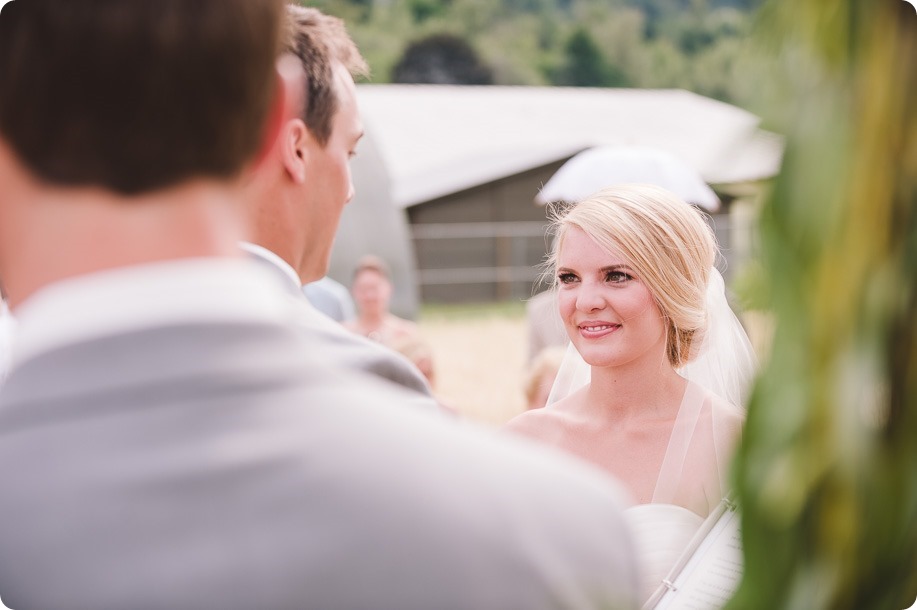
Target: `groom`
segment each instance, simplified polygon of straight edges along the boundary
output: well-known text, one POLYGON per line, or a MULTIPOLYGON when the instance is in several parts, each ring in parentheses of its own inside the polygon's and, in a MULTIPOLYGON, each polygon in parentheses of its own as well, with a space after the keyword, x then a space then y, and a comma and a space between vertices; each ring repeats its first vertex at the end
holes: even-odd
POLYGON ((425 379, 413 364, 401 354, 351 332, 313 307, 303 293, 302 286, 325 277, 335 235, 344 207, 354 195, 349 163, 363 134, 363 126, 358 110, 353 75, 367 74, 368 68, 340 20, 312 8, 288 5, 284 50, 298 61, 305 76, 297 88, 300 96, 295 107, 280 125, 280 135, 246 185, 243 210, 249 234, 242 247, 254 260, 275 275, 298 305, 303 332, 316 342, 321 342, 328 355, 343 366, 366 372, 415 391, 414 404, 428 410, 439 410, 425 379))
POLYGON ((275 0, 13 0, 0 13, 0 271, 19 325, 15 362, 0 395, 0 593, 11 608, 31 608, 634 608, 636 578, 617 485, 586 467, 402 405, 410 393, 365 374, 345 371, 295 328, 297 314, 273 277, 238 255, 240 184, 273 146, 294 91, 296 76, 274 71, 284 6, 275 0))

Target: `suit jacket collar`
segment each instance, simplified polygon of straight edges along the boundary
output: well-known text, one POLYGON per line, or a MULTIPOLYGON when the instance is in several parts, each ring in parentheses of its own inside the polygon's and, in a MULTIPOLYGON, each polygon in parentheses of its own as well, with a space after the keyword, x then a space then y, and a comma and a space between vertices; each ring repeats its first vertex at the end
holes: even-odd
POLYGON ((292 266, 271 250, 259 245, 244 241, 239 243, 239 247, 253 260, 276 276, 283 284, 284 289, 291 294, 304 299, 300 279, 292 266))
POLYGON ((213 257, 162 262, 118 268, 72 278, 47 286, 27 299, 16 311, 18 325, 13 357, 13 366, 46 351, 95 338, 165 325, 202 321, 221 322, 287 320, 291 318, 290 304, 275 279, 245 258, 223 258, 213 257))

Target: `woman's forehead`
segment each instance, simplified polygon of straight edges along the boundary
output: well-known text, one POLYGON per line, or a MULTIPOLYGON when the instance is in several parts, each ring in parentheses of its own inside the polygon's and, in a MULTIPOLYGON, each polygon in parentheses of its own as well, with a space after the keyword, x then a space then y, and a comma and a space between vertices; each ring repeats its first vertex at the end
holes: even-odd
POLYGON ((576 226, 569 226, 561 235, 558 244, 557 261, 559 266, 566 266, 564 261, 582 261, 589 260, 590 262, 603 261, 600 266, 621 265, 630 265, 630 258, 624 255, 623 250, 618 243, 609 237, 600 243, 582 229, 576 226))

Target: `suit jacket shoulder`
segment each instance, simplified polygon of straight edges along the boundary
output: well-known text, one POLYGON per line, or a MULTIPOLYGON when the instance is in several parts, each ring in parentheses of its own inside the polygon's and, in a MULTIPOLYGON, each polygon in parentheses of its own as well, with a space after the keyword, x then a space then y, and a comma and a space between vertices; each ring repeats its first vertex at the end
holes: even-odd
POLYGON ((394 608, 632 608, 636 597, 636 576, 616 485, 580 465, 401 404, 412 394, 367 374, 328 367, 310 342, 289 328, 264 323, 224 324, 211 323, 157 328, 85 342, 36 356, 13 371, 0 397, 0 596, 14 608, 394 608))

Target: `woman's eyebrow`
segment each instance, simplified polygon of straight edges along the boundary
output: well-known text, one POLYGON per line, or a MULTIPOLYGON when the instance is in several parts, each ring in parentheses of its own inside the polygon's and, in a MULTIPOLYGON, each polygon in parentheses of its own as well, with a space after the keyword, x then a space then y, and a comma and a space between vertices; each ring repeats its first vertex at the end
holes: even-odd
POLYGON ((606 266, 601 269, 602 272, 619 271, 627 271, 632 273, 633 269, 627 264, 617 264, 606 266))

